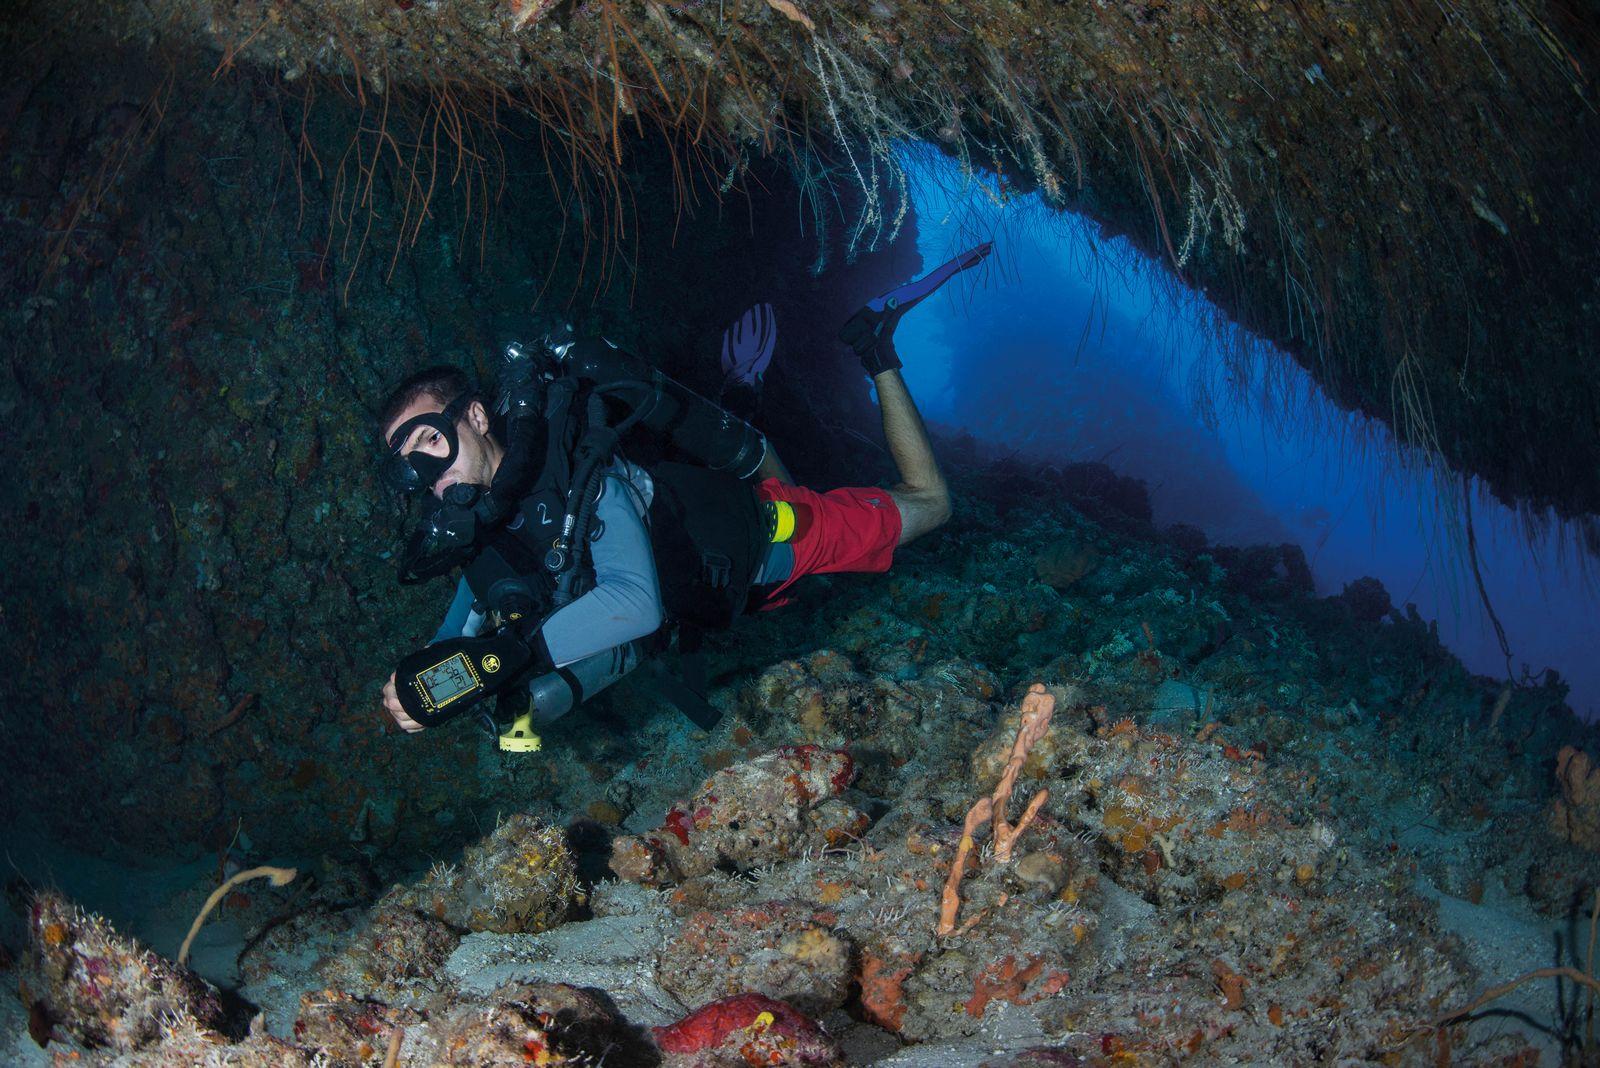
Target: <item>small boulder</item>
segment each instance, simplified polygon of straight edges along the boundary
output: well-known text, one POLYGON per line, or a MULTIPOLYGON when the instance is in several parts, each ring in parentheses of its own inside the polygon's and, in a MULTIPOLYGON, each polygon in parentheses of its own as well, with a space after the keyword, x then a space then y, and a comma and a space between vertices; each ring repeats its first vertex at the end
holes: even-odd
POLYGON ((438 865, 426 878, 405 890, 400 899, 414 909, 439 918, 459 929, 510 934, 542 932, 564 923, 579 898, 577 865, 564 831, 521 812, 504 819, 490 836, 466 848, 460 865, 438 865))
POLYGON ((324 980, 345 991, 376 997, 385 1001, 423 996, 437 989, 446 961, 460 942, 461 932, 435 916, 419 912, 408 903, 404 890, 397 888, 378 902, 371 911, 366 924, 348 945, 318 966, 324 980))

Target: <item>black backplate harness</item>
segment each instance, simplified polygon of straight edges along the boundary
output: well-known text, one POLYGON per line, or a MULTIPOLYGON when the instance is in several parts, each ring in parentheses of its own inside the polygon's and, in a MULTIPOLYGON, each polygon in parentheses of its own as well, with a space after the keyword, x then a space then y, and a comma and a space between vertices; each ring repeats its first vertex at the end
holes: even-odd
MULTIPOLYGON (((581 342, 580 359, 565 359, 574 342, 541 345, 550 358, 535 360, 516 344, 506 349, 495 415, 503 421, 506 451, 490 487, 453 484, 413 530, 399 558, 401 583, 414 584, 468 563, 509 520, 537 481, 554 483, 566 504, 557 534, 543 558, 545 596, 519 580, 497 583, 485 606, 499 625, 488 635, 439 641, 404 657, 396 673, 399 698, 408 715, 425 726, 434 726, 465 712, 523 679, 554 668, 540 631, 549 615, 587 592, 591 573, 584 565, 606 468, 626 434, 653 415, 666 433, 696 424, 688 412, 699 398, 663 394, 663 385, 688 393, 661 375, 627 377, 635 364, 601 342, 581 342), (613 425, 608 419, 607 398, 617 398, 627 413, 613 425), (598 382, 595 367, 624 371, 624 376, 598 382), (582 401, 585 416, 574 429, 571 406, 582 401)), ((696 636, 688 630, 681 636, 685 679, 653 667, 660 693, 705 730, 721 716, 704 698, 704 664, 699 660, 696 636)), ((699 412, 701 423, 754 436, 759 450, 742 436, 721 451, 717 461, 742 474, 753 473, 766 446, 758 433, 719 412, 715 423, 699 412)))

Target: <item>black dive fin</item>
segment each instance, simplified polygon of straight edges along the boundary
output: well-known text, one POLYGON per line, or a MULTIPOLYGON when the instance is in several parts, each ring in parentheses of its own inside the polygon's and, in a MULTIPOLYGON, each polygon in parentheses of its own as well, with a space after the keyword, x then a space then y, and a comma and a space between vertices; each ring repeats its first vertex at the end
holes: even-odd
POLYGON ((705 673, 703 660, 697 653, 680 656, 682 674, 675 673, 658 659, 647 661, 646 666, 659 695, 672 704, 700 729, 709 732, 715 729, 722 717, 722 713, 706 699, 703 692, 705 673), (692 682, 697 677, 701 685, 698 690, 692 682))

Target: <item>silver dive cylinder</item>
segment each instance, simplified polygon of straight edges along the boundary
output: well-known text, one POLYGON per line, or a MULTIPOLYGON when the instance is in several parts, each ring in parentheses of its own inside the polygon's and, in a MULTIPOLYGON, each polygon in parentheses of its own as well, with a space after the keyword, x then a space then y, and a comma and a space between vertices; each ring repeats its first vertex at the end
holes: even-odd
POLYGON ((563 716, 583 701, 602 691, 636 668, 644 658, 640 644, 636 641, 594 654, 558 670, 533 678, 528 684, 531 701, 532 722, 538 726, 546 726, 563 716), (569 678, 576 681, 581 692, 576 692, 569 678))

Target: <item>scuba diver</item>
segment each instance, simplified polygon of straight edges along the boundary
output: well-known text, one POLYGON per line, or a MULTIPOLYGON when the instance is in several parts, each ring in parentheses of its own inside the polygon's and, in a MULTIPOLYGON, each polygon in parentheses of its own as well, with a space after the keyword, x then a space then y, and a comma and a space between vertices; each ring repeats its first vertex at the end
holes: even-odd
MULTIPOLYGON (((405 657, 382 689, 382 707, 410 734, 473 710, 509 752, 539 749, 536 730, 645 662, 652 667, 664 695, 705 730, 720 716, 705 700, 703 671, 694 655, 701 631, 727 628, 743 612, 780 607, 790 586, 809 574, 886 572, 897 548, 937 528, 951 516, 950 496, 918 411, 901 376, 893 335, 899 318, 956 272, 979 263, 990 249, 986 244, 867 304, 839 332, 873 380, 898 483, 889 488, 842 488, 820 493, 794 484, 773 449, 755 429, 603 339, 579 340, 558 329, 530 352, 513 343, 501 364, 498 396, 489 401, 458 368, 436 367, 409 377, 390 393, 379 417, 385 482, 423 501, 422 516, 399 559, 403 584, 461 569, 457 592, 442 624, 428 646, 405 657), (653 430, 666 459, 634 462, 635 427, 653 430), (686 664, 680 678, 662 670, 657 657, 671 631, 686 664)), ((771 359, 772 308, 760 305, 724 338, 724 368, 743 374, 771 359)))

